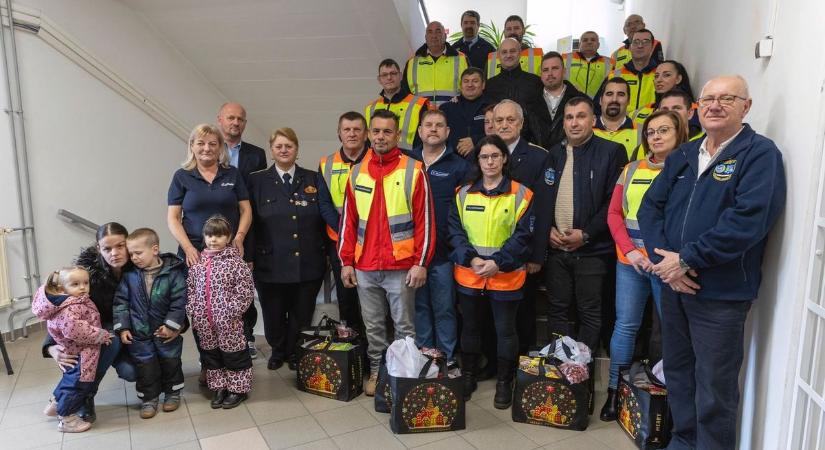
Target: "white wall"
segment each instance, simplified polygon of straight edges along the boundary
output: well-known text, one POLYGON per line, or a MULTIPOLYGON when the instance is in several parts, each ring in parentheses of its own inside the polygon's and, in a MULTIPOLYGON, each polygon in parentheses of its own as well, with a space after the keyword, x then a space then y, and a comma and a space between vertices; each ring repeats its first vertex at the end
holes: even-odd
POLYGON ((642 14, 648 24, 656 23, 656 37, 663 40, 668 56, 685 63, 696 90, 711 76, 726 73, 739 73, 749 81, 754 102, 752 111, 747 119, 756 131, 772 138, 783 152, 788 182, 788 200, 784 217, 772 233, 763 268, 764 278, 759 298, 754 305, 749 320, 740 436, 741 448, 766 449, 784 448, 790 414, 791 390, 804 291, 804 280, 811 237, 813 211, 823 147, 825 62, 822 57, 821 27, 825 20, 825 4, 819 0, 734 0, 722 2, 713 0, 695 0, 690 2, 651 0, 629 0, 625 12, 642 14), (769 60, 754 60, 754 43, 766 35, 774 36, 774 56, 769 60))
MULTIPOLYGON (((505 19, 511 15, 520 15, 527 25, 534 23, 539 18, 526 16, 528 0, 505 1, 507 2, 492 0, 480 0, 461 2, 427 0, 425 4, 431 21, 440 21, 447 30, 448 35, 461 31, 460 21, 462 13, 469 9, 475 10, 480 14, 482 23, 489 24, 493 22, 498 29, 503 29, 505 19)), ((423 44, 423 39, 418 45, 423 44)))
POLYGON ((625 15, 619 6, 607 0, 580 0, 573 2, 568 2, 537 0, 528 0, 527 5, 527 15, 530 19, 528 23, 534 24, 530 30, 536 33, 535 44, 545 51, 557 50, 557 39, 572 35, 576 40, 585 31, 595 31, 603 40, 604 44, 599 50, 600 54, 609 56, 625 38, 622 28, 625 15))
MULTIPOLYGON (((17 31, 23 103, 32 177, 32 192, 42 275, 69 263, 81 247, 94 241, 92 235, 58 219, 55 212, 62 207, 100 224, 115 219, 131 229, 141 226, 150 226, 160 232, 163 250, 174 250, 176 246, 165 225, 166 193, 172 175, 185 156, 185 142, 31 33, 17 31)), ((218 107, 226 99, 176 51, 169 46, 133 11, 119 2, 100 0, 27 0, 21 4, 38 9, 84 48, 169 111, 188 127, 203 122, 214 122, 218 107)), ((0 226, 19 226, 16 191, 11 170, 12 159, 6 123, 0 125, 0 174, 3 190, 0 196, 0 226)), ((23 265, 19 239, 10 241, 9 255, 13 284, 13 295, 24 295, 27 289, 20 279, 23 265)), ((265 143, 264 134, 257 130, 253 121, 244 138, 260 144, 265 143)), ((0 328, 5 329, 8 310, 0 311, 0 328)))

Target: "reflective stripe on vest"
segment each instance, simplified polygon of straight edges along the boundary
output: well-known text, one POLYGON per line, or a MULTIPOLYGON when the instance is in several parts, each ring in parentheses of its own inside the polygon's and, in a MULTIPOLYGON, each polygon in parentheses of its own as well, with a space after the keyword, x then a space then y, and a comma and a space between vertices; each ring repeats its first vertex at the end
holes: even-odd
POLYGON ((427 98, 412 94, 408 94, 404 99, 396 103, 385 103, 383 97, 380 97, 365 107, 365 117, 368 123, 377 109, 385 109, 391 111, 399 117, 399 127, 401 132, 398 146, 405 150, 412 150, 419 122, 421 112, 427 102, 427 98))
MULTIPOLYGON (((469 192, 470 185, 463 186, 456 194, 456 201, 462 226, 467 234, 468 240, 479 256, 490 256, 499 251, 514 232, 518 221, 527 209, 532 198, 532 192, 517 182, 511 180, 510 191, 501 195, 490 197, 478 192, 469 192)), ((468 288, 501 291, 513 291, 522 287, 526 278, 526 272, 523 266, 511 272, 501 272, 489 278, 478 277, 470 268, 454 265, 454 275, 457 283, 468 288)))
POLYGON ((629 97, 628 101, 627 114, 633 118, 637 111, 646 105, 656 102, 654 80, 655 70, 644 73, 639 76, 623 67, 616 67, 613 71, 613 77, 620 77, 626 80, 629 86, 629 97))
POLYGON ((644 149, 639 145, 641 142, 641 129, 634 125, 634 128, 621 128, 615 131, 611 131, 594 127, 593 130, 594 134, 604 139, 623 145, 627 154, 628 161, 632 161, 644 159, 644 149))
MULTIPOLYGON (((382 182, 383 192, 393 250, 393 255, 396 261, 401 261, 414 255, 414 224, 411 211, 412 199, 412 194, 415 184, 415 169, 421 170, 421 163, 406 156, 402 155, 396 168, 390 173, 384 176, 382 182), (396 185, 403 185, 403 190, 397 189, 396 185)), ((355 197, 356 207, 359 219, 357 231, 357 239, 355 247, 355 261, 358 262, 363 252, 364 237, 373 200, 376 180, 369 174, 369 170, 361 170, 368 167, 369 162, 372 158, 372 149, 360 163, 353 166, 348 180, 355 197)))
MULTIPOLYGON (((634 246, 647 256, 642 238, 637 215, 644 196, 654 180, 662 170, 658 168, 651 168, 648 163, 647 159, 642 159, 628 164, 625 168, 622 177, 624 182, 623 186, 622 207, 625 226, 628 233, 634 246)), ((626 264, 630 263, 624 254, 617 248, 617 255, 620 261, 626 264)))
MULTIPOLYGON (((540 76, 541 72, 541 63, 543 55, 543 52, 541 48, 529 48, 521 51, 520 53, 519 60, 520 66, 523 71, 535 74, 540 76)), ((488 79, 500 73, 501 69, 501 63, 497 51, 488 53, 487 62, 487 77, 488 79)))
POLYGON ((449 101, 459 93, 460 75, 468 66, 467 60, 462 52, 455 56, 442 55, 434 62, 431 56, 422 57, 417 55, 412 58, 412 64, 408 65, 407 79, 412 81, 409 85, 410 91, 414 94, 428 98, 432 103, 436 107, 449 101))
POLYGON ((565 53, 565 78, 569 81, 579 90, 592 98, 595 96, 601 86, 610 76, 610 62, 606 57, 600 56, 590 61, 573 54, 575 52, 565 53), (574 64, 578 64, 577 70, 573 70, 574 64), (584 81, 581 80, 582 73, 584 73, 584 81), (599 73, 599 68, 601 64, 601 73, 599 73))
MULTIPOLYGON (((322 158, 319 164, 322 176, 328 188, 332 202, 340 216, 343 212, 343 206, 347 181, 350 173, 351 165, 341 159, 340 152, 336 152, 332 155, 326 156, 322 158)), ((327 225, 327 233, 331 240, 338 241, 338 236, 336 230, 327 225)))
POLYGON ((632 119, 641 130, 645 120, 656 110, 657 106, 654 102, 646 105, 639 109, 633 114, 632 119))

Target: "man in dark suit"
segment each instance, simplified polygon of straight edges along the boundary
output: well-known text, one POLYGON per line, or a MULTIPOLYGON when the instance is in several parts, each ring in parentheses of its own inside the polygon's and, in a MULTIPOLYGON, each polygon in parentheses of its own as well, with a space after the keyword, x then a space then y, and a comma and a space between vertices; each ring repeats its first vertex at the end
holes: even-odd
MULTIPOLYGON (((217 117, 217 121, 225 142, 231 165, 239 170, 244 181, 248 186, 248 178, 250 173, 265 169, 267 164, 266 155, 263 149, 252 144, 242 141, 242 136, 247 122, 245 109, 238 103, 229 102, 222 105, 217 117)), ((253 301, 244 316, 244 330, 250 353, 253 359, 257 357, 257 351, 254 344, 255 340, 253 329, 257 321, 258 312, 253 301)), ((250 248, 246 245, 244 259, 250 262, 253 255, 250 248)))
MULTIPOLYGON (((453 47, 467 56, 471 67, 475 67, 484 70, 487 64, 487 57, 488 53, 496 51, 496 48, 490 43, 479 36, 480 21, 480 17, 479 13, 473 10, 468 10, 463 13, 461 17, 461 27, 463 34, 462 38, 454 43, 453 47)), ((483 75, 481 79, 487 79, 483 75)))

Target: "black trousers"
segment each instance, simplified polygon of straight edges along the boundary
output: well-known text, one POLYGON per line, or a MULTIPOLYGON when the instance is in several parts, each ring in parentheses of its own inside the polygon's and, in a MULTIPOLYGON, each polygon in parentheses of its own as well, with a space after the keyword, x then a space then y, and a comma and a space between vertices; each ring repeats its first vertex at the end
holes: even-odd
POLYGON ((607 271, 607 256, 578 256, 568 252, 554 252, 549 253, 547 267, 547 286, 549 290, 548 320, 549 334, 569 335, 584 343, 595 353, 599 343, 602 317, 601 313, 603 281, 607 271), (579 328, 576 333, 572 333, 568 313, 571 305, 576 305, 579 322, 579 328))
POLYGON ((521 300, 513 300, 503 301, 491 300, 485 296, 470 296, 459 292, 457 295, 464 319, 461 334, 461 346, 464 353, 471 354, 479 354, 482 350, 482 312, 484 303, 488 303, 491 309, 497 337, 497 359, 503 359, 514 363, 518 358, 518 336, 516 332, 516 317, 521 300))
POLYGON ((527 275, 524 287, 524 297, 519 306, 516 319, 517 330, 519 342, 519 354, 526 355, 531 348, 537 344, 536 317, 536 304, 539 293, 538 289, 545 269, 543 266, 542 270, 534 274, 527 275))
POLYGON ((258 319, 258 312, 253 299, 253 301, 245 312, 242 317, 243 318, 244 334, 247 342, 255 342, 254 329, 258 319))
POLYGON ((295 356, 298 335, 301 328, 310 326, 314 312, 316 298, 323 280, 313 280, 296 283, 277 283, 255 282, 261 305, 266 339, 272 350, 270 359, 283 361, 295 356))
POLYGON ((329 241, 328 246, 328 253, 331 269, 335 282, 337 299, 339 311, 339 319, 346 322, 346 325, 358 332, 359 338, 366 342, 365 326, 362 318, 358 295, 357 288, 345 288, 341 279, 341 265, 337 253, 337 243, 329 241))

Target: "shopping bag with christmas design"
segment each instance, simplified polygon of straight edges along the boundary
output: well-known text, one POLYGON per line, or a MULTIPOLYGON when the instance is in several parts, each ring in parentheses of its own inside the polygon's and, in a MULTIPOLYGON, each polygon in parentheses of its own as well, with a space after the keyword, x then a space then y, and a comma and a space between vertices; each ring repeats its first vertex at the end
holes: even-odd
POLYGON ((670 440, 672 423, 667 400, 667 391, 664 385, 652 374, 648 365, 641 362, 634 362, 630 369, 621 371, 617 391, 619 408, 617 421, 622 428, 641 450, 666 448, 670 440))
POLYGON ((552 357, 539 357, 521 356, 516 374, 511 415, 513 421, 517 422, 576 430, 585 430, 588 425, 588 408, 590 393, 587 385, 586 366, 575 368, 576 374, 572 371, 560 369, 561 361, 552 357), (567 378, 572 378, 573 382, 567 378))
POLYGON ((297 386, 299 390, 321 396, 348 402, 362 393, 363 365, 360 346, 347 342, 336 342, 331 338, 308 340, 300 346, 297 370, 297 386))
POLYGON ((389 383, 389 377, 386 365, 385 355, 381 361, 374 399, 374 408, 376 412, 387 413, 391 413, 392 396, 389 383))
POLYGON ((393 432, 399 434, 461 430, 465 428, 465 408, 462 377, 448 377, 446 361, 440 359, 429 361, 423 368, 418 378, 395 377, 388 374, 391 400, 391 409, 390 426, 393 432), (426 378, 431 364, 437 364, 439 369, 437 378, 426 378))

